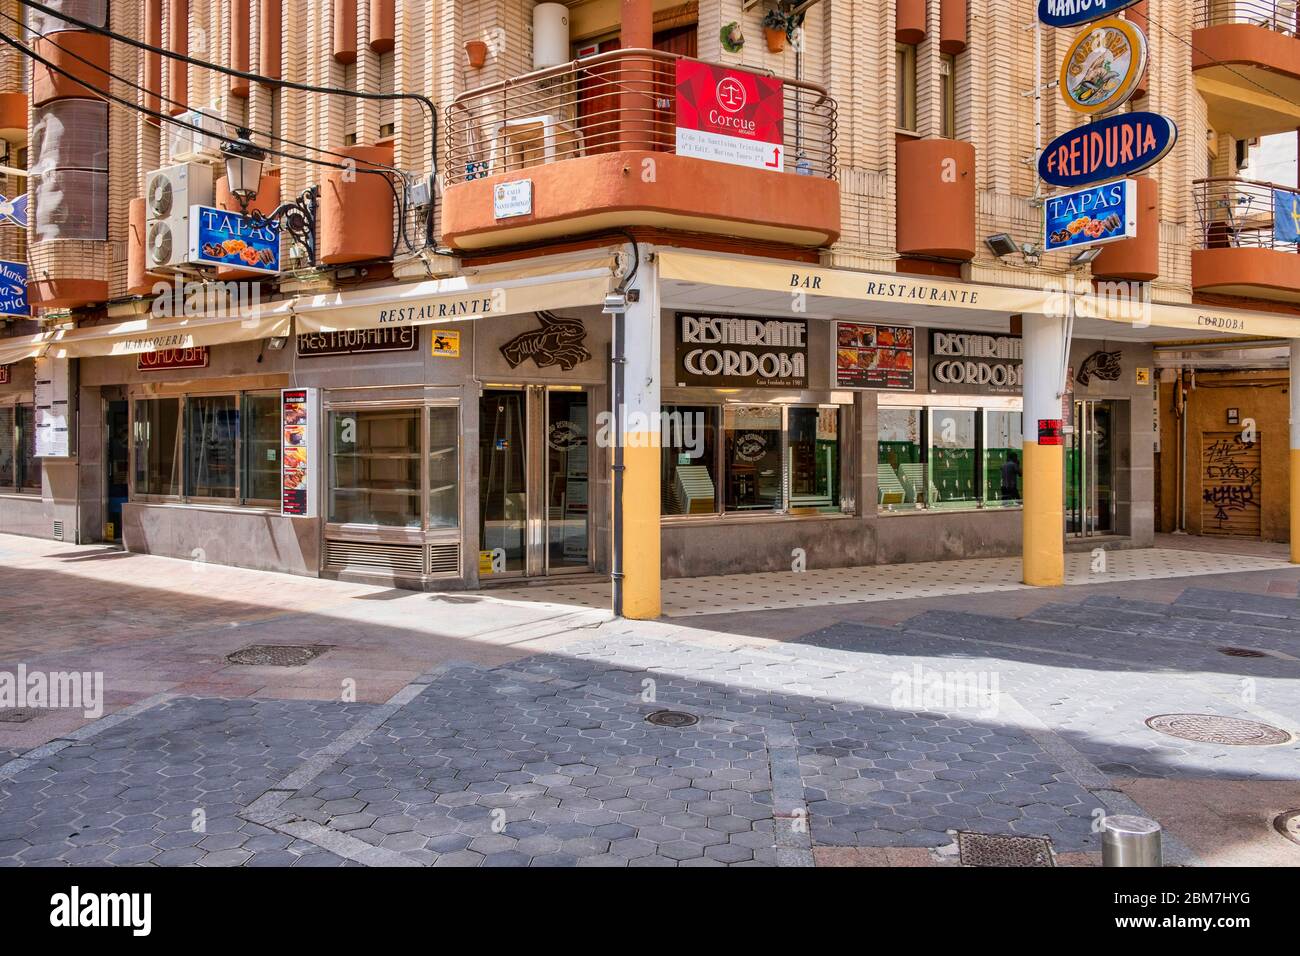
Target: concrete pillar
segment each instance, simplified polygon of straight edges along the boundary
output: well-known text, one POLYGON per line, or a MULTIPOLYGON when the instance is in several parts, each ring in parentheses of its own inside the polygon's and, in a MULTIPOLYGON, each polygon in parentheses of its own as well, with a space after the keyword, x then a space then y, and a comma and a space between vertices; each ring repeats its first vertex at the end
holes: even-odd
MULTIPOLYGON (((620 89, 619 150, 647 150, 653 148, 655 141, 655 63, 650 60, 625 57, 619 61, 614 81, 620 89)), ((620 48, 624 50, 633 49, 647 49, 653 47, 653 0, 622 0, 621 9, 620 48)))
POLYGON ((654 262, 647 262, 644 246, 636 276, 629 290, 638 293, 635 303, 630 294, 625 319, 623 408, 620 423, 623 452, 622 530, 623 616, 632 619, 651 619, 660 615, 660 444, 661 401, 660 360, 661 344, 657 273, 654 262))
POLYGON ((1023 328, 1024 373, 1023 456, 1023 532, 1022 581, 1032 586, 1061 586, 1064 582, 1064 449, 1062 444, 1039 444, 1040 422, 1059 422, 1062 417, 1061 393, 1064 382, 1065 316, 1025 315, 1023 328))
POLYGON ((1300 563, 1300 339, 1292 339, 1290 343, 1290 371, 1289 391, 1290 411, 1289 498, 1290 554, 1292 563, 1300 563))

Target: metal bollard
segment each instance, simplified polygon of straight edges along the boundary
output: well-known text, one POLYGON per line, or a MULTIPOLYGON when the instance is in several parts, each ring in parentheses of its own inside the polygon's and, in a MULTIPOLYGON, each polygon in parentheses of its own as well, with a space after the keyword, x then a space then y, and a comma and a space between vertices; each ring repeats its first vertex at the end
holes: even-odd
POLYGON ((1162 867, 1161 828, 1156 821, 1134 815, 1110 815, 1102 819, 1102 841, 1103 867, 1162 867))

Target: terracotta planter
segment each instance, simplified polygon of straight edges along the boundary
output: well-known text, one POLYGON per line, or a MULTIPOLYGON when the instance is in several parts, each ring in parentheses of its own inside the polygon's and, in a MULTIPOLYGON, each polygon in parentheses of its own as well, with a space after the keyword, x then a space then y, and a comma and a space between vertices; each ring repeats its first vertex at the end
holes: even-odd
POLYGON ((488 50, 486 43, 480 40, 472 40, 466 42, 465 47, 470 67, 474 69, 479 69, 483 67, 485 63, 488 50))
POLYGON ((785 29, 764 28, 766 43, 768 51, 772 53, 780 53, 784 51, 787 39, 785 29))

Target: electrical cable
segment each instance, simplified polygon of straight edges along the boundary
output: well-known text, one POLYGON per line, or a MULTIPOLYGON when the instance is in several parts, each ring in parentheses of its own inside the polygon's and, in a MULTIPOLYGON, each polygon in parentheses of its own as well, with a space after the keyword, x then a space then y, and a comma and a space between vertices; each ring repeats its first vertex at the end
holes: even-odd
MULTIPOLYGON (((21 42, 0 31, 0 41, 10 46, 49 69, 79 84, 109 103, 153 117, 159 120, 204 136, 211 136, 210 132, 200 127, 136 103, 94 86, 56 65, 21 42)), ((364 173, 381 177, 393 193, 395 204, 399 211, 400 228, 394 238, 392 254, 397 255, 399 240, 413 254, 417 251, 409 238, 406 228, 405 188, 400 195, 385 170, 358 168, 354 163, 340 164, 305 156, 301 156, 266 146, 265 152, 279 157, 305 163, 356 173, 364 173)), ((427 238, 425 248, 431 244, 427 238)))
POLYGON ((437 172, 437 107, 430 98, 420 94, 400 92, 382 93, 333 87, 326 87, 269 77, 216 64, 147 43, 73 16, 65 11, 56 10, 34 0, 17 0, 22 5, 101 36, 150 52, 191 65, 276 88, 383 101, 412 100, 427 108, 430 118, 431 172, 437 172))

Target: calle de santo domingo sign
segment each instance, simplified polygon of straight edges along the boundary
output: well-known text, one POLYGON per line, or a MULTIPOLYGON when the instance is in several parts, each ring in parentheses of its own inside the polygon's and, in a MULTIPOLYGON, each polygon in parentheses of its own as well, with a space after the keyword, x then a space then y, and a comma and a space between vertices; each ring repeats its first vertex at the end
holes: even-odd
POLYGON ((708 315, 679 312, 676 316, 676 382, 678 386, 733 387, 807 387, 808 343, 808 325, 807 320, 748 316, 708 315))
POLYGON ((931 392, 942 393, 969 392, 973 386, 985 393, 1019 393, 1023 385, 1023 343, 1019 336, 932 330, 929 366, 929 387, 931 392))

